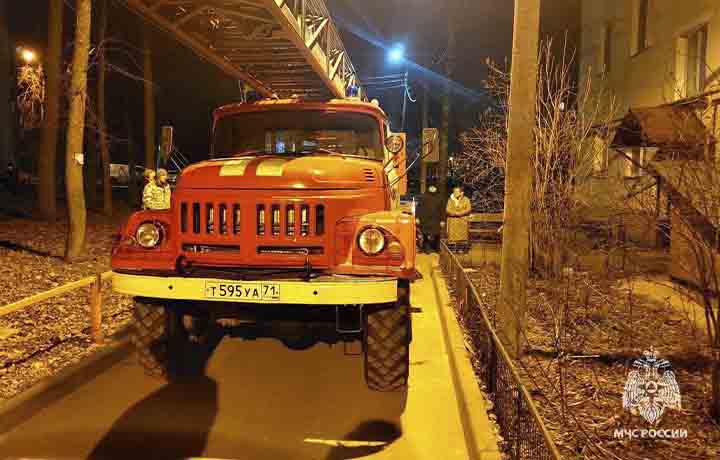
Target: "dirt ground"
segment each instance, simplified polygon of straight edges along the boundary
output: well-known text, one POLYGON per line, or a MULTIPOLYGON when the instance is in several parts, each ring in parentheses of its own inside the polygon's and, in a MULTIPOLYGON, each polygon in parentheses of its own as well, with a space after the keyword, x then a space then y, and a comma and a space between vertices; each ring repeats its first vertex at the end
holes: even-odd
MULTIPOLYGON (((53 225, 37 220, 0 213, 0 307, 16 301, 79 279, 109 270, 110 252, 113 234, 117 232, 126 212, 112 218, 106 218, 91 211, 88 215, 86 254, 76 262, 69 264, 62 259, 67 223, 61 220, 53 225)), ((84 288, 46 301, 0 318, 0 402, 16 395, 46 377, 92 353, 99 346, 92 343, 89 336, 88 289, 84 288)), ((111 294, 110 283, 105 283, 103 290, 103 328, 106 335, 111 335, 128 322, 131 314, 130 298, 111 294)))
MULTIPOLYGON (((691 317, 662 296, 654 295, 653 286, 630 283, 621 276, 606 278, 593 277, 587 273, 571 273, 562 280, 551 281, 531 280, 528 295, 528 327, 526 337, 526 355, 516 365, 565 459, 622 459, 627 460, 656 459, 720 459, 720 427, 709 418, 708 403, 711 388, 710 377, 711 353, 705 333, 691 317), (662 358, 669 360, 681 391, 681 410, 668 409, 654 429, 687 429, 686 439, 615 439, 615 429, 635 429, 652 428, 645 420, 624 410, 622 401, 625 385, 634 360, 653 347, 662 358)), ((485 310, 492 323, 499 285, 497 268, 487 267, 470 271, 485 310)))

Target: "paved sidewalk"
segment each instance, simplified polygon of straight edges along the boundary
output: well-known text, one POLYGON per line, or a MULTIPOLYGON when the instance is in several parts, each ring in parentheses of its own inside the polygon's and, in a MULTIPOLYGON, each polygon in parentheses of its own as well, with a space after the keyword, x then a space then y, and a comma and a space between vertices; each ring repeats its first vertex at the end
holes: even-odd
POLYGON ((145 375, 132 358, 127 358, 0 437, 0 456, 44 458, 85 458, 92 454, 111 454, 119 458, 175 458, 208 457, 222 459, 315 459, 334 460, 356 458, 379 460, 497 460, 499 456, 481 396, 450 309, 443 282, 432 274, 438 256, 419 256, 423 279, 413 284, 412 294, 414 336, 411 351, 411 375, 406 410, 402 410, 402 398, 396 393, 379 393, 368 390, 363 380, 363 366, 357 342, 349 349, 317 345, 303 352, 290 351, 274 340, 224 340, 210 362, 207 379, 189 384, 164 385, 145 375))

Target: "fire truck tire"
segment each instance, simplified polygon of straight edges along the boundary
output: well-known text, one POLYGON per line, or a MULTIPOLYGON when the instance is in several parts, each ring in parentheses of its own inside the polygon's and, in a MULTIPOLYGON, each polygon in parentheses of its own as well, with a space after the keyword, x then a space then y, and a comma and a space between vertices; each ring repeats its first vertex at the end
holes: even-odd
POLYGON ((367 385, 371 390, 380 391, 401 391, 406 389, 409 372, 409 347, 411 339, 410 308, 407 303, 402 303, 392 308, 366 312, 365 316, 364 335, 363 343, 364 347, 365 375, 367 385))
POLYGON ((131 330, 131 340, 136 350, 139 363, 149 375, 169 381, 173 381, 196 374, 193 356, 199 354, 197 349, 203 345, 191 342, 189 335, 183 326, 181 316, 173 310, 161 305, 136 300, 134 311, 134 324, 131 330))

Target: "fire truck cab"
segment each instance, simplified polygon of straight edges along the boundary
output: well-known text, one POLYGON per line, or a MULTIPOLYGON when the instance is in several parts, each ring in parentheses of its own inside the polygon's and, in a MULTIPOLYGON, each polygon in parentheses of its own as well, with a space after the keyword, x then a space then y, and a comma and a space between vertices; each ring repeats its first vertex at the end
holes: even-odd
POLYGON ((415 277, 415 219, 397 207, 401 177, 399 156, 404 147, 404 138, 390 134, 387 117, 378 104, 349 99, 318 102, 299 99, 273 100, 228 105, 214 111, 211 159, 187 167, 180 175, 169 210, 135 212, 124 225, 111 253, 114 291, 134 297, 134 324, 132 336, 140 361, 148 372, 170 380, 198 371, 193 356, 209 355, 222 337, 276 338, 292 349, 306 349, 319 342, 334 344, 361 340, 366 381, 371 389, 382 391, 405 390, 408 377, 411 334, 410 286, 415 277))

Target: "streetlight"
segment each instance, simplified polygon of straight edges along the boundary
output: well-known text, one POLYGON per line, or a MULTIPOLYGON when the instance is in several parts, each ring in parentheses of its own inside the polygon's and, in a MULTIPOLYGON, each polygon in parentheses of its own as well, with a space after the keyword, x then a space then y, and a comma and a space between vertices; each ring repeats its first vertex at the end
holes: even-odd
POLYGON ((392 46, 389 50, 387 55, 388 61, 392 64, 398 64, 404 62, 405 58, 405 48, 403 44, 398 43, 392 46))
POLYGON ((35 62, 37 58, 37 56, 36 52, 31 49, 27 48, 21 48, 20 47, 19 52, 21 58, 25 63, 25 64, 29 65, 35 62))

